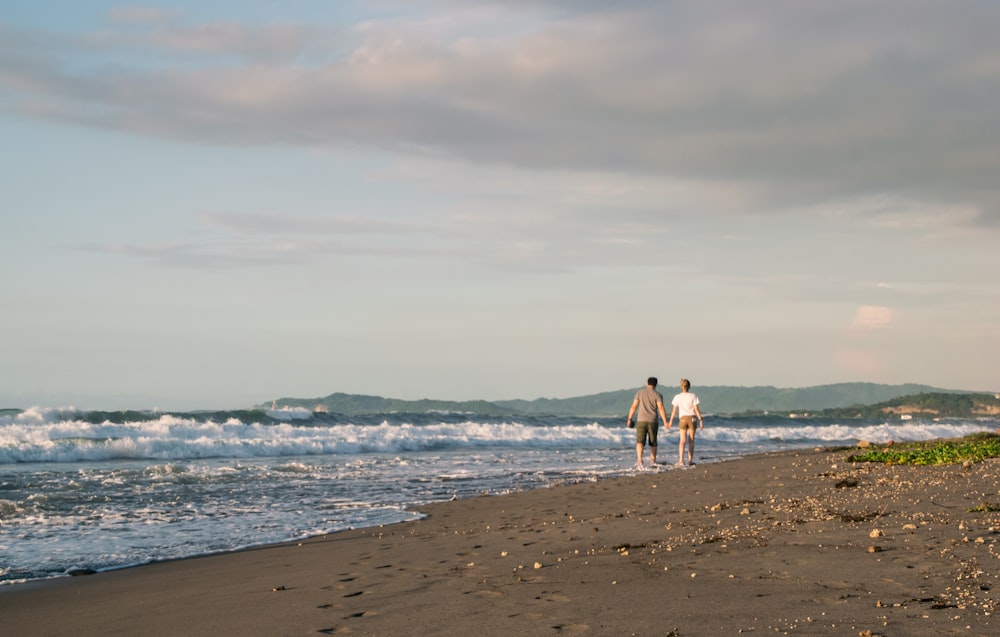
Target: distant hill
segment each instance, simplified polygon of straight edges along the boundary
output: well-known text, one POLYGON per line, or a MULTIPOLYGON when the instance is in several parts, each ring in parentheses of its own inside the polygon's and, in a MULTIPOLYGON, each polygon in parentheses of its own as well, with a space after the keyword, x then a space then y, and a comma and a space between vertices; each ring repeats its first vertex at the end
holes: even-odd
MULTIPOLYGON (((864 405, 889 400, 903 396, 928 392, 949 392, 950 390, 915 384, 893 385, 882 385, 874 383, 839 383, 832 385, 818 385, 813 387, 785 388, 767 386, 749 387, 718 386, 692 387, 701 402, 702 411, 715 414, 736 414, 750 412, 810 411, 855 405, 864 405)), ((498 401, 497 404, 509 406, 521 413, 590 416, 606 416, 626 413, 638 387, 577 398, 555 399, 540 398, 530 401, 498 401)), ((679 389, 660 385, 659 389, 667 403, 679 389)))
MULTIPOLYGON (((480 415, 553 415, 606 417, 626 414, 637 387, 565 399, 539 398, 533 400, 473 401, 452 401, 425 399, 412 401, 375 396, 338 393, 316 398, 282 398, 255 406, 261 410, 272 406, 317 409, 347 415, 400 412, 415 413, 442 412, 474 413, 480 415)), ((887 385, 871 383, 842 383, 801 388, 718 386, 692 387, 693 391, 698 394, 704 413, 731 414, 768 411, 773 412, 815 411, 881 403, 905 396, 930 393, 953 394, 970 394, 975 392, 950 390, 915 384, 887 385)), ((679 390, 661 384, 659 388, 667 401, 679 390)))
POLYGON ((905 415, 923 417, 948 417, 961 418, 994 417, 1000 416, 1000 394, 950 393, 932 393, 904 396, 875 404, 832 409, 820 410, 816 415, 838 417, 879 417, 895 415, 905 415))
POLYGON ((256 405, 255 409, 266 409, 272 407, 293 407, 324 411, 348 415, 355 415, 389 413, 422 413, 441 412, 472 413, 482 415, 508 415, 514 413, 509 408, 493 403, 481 400, 471 401, 452 401, 425 399, 417 400, 407 400, 379 397, 381 396, 334 393, 327 396, 318 398, 281 398, 268 403, 256 405))
MULTIPOLYGON (((842 407, 880 402, 906 395, 928 392, 949 392, 949 390, 914 384, 888 385, 869 383, 842 383, 801 388, 779 388, 771 386, 742 387, 738 386, 715 386, 691 387, 700 399, 702 410, 707 413, 730 414, 758 411, 798 411, 842 407)), ((566 399, 538 399, 531 401, 497 401, 498 404, 515 408, 519 413, 565 415, 611 415, 627 413, 637 387, 618 391, 566 399)), ((660 385, 659 389, 668 403, 679 388, 660 385)))

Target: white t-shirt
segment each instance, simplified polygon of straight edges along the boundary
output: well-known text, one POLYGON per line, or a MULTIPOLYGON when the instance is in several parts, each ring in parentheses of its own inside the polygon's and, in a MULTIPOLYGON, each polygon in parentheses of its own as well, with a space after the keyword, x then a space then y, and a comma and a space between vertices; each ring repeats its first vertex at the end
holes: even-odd
POLYGON ((677 407, 679 416, 692 416, 696 415, 695 406, 699 404, 699 398, 692 392, 682 392, 675 395, 672 400, 672 405, 677 407))

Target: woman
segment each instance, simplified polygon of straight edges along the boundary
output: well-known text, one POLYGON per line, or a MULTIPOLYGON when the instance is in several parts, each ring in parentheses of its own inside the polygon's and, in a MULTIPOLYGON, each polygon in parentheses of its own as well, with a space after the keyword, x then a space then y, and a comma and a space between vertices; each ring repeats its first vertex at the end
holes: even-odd
POLYGON ((703 418, 700 410, 698 397, 690 389, 690 381, 683 378, 680 382, 681 393, 676 394, 672 400, 672 410, 667 427, 668 431, 673 423, 674 418, 679 414, 679 424, 680 434, 678 466, 684 466, 685 449, 687 446, 688 465, 694 465, 693 459, 695 442, 695 427, 694 420, 696 416, 698 423, 698 429, 703 429, 703 418))

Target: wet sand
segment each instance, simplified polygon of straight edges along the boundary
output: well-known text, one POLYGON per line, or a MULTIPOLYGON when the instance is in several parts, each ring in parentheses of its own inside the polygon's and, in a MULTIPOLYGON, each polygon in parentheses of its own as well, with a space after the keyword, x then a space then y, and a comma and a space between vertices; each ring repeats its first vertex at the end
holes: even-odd
POLYGON ((425 506, 426 519, 377 528, 353 530, 293 543, 77 577, 0 588, 0 624, 4 635, 145 636, 210 635, 455 635, 605 635, 676 636, 756 634, 892 636, 1000 635, 1000 511, 1000 461, 994 459, 968 466, 920 467, 848 463, 849 450, 813 450, 765 455, 606 480, 425 506))

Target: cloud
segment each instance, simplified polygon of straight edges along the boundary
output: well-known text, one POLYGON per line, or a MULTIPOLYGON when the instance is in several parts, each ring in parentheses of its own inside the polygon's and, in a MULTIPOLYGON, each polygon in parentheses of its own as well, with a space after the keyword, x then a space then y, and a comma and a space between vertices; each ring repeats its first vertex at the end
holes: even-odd
POLYGON ((270 266, 287 266, 310 265, 342 257, 437 258, 446 252, 433 240, 441 231, 429 223, 418 224, 390 221, 381 221, 351 216, 329 217, 286 214, 204 212, 194 216, 200 225, 193 240, 149 243, 90 243, 77 246, 80 250, 138 260, 162 266, 186 269, 225 269, 270 266))
POLYGON ((453 254, 434 249, 425 245, 409 243, 386 243, 335 238, 283 237, 265 236, 242 240, 228 236, 219 238, 204 238, 196 241, 163 243, 94 243, 77 246, 78 250, 133 259, 161 266, 184 269, 237 269, 276 266, 294 266, 311 265, 347 257, 394 259, 438 259, 444 256, 455 258, 453 254))
POLYGON ((411 235, 415 233, 425 233, 440 232, 437 228, 427 223, 385 222, 357 216, 308 216, 287 214, 235 213, 205 212, 197 215, 198 220, 207 225, 239 233, 276 235, 281 234, 302 234, 357 235, 362 234, 387 235, 411 235))
POLYGON ((858 308, 852 323, 852 328, 859 329, 879 329, 887 326, 892 323, 892 310, 887 307, 866 305, 858 308))
POLYGON ((204 241, 184 243, 177 242, 137 244, 123 243, 88 244, 77 247, 84 251, 130 258, 159 265, 185 269, 224 269, 284 265, 298 265, 314 261, 322 252, 314 247, 289 241, 276 241, 238 244, 233 242, 220 242, 204 241))
MULTIPOLYGON (((595 3, 533 3, 462 5, 429 2, 412 6, 413 17, 366 21, 356 25, 288 23, 262 26, 232 21, 184 25, 133 9, 128 30, 103 32, 101 55, 92 58, 94 42, 65 43, 59 52, 47 47, 47 34, 17 33, 0 58, 1 107, 21 114, 197 144, 312 146, 368 149, 546 171, 621 173, 726 188, 749 211, 791 210, 817 202, 888 192, 928 204, 922 219, 935 219, 942 208, 956 224, 1000 224, 999 123, 993 106, 1000 101, 1000 71, 991 27, 1000 17, 1000 8, 989 3, 946 5, 928 0, 909 3, 903 19, 897 9, 851 1, 751 3, 683 1, 669 3, 623 2, 610 9, 595 3)), ((885 227, 910 223, 905 207, 899 215, 860 209, 885 227)))

